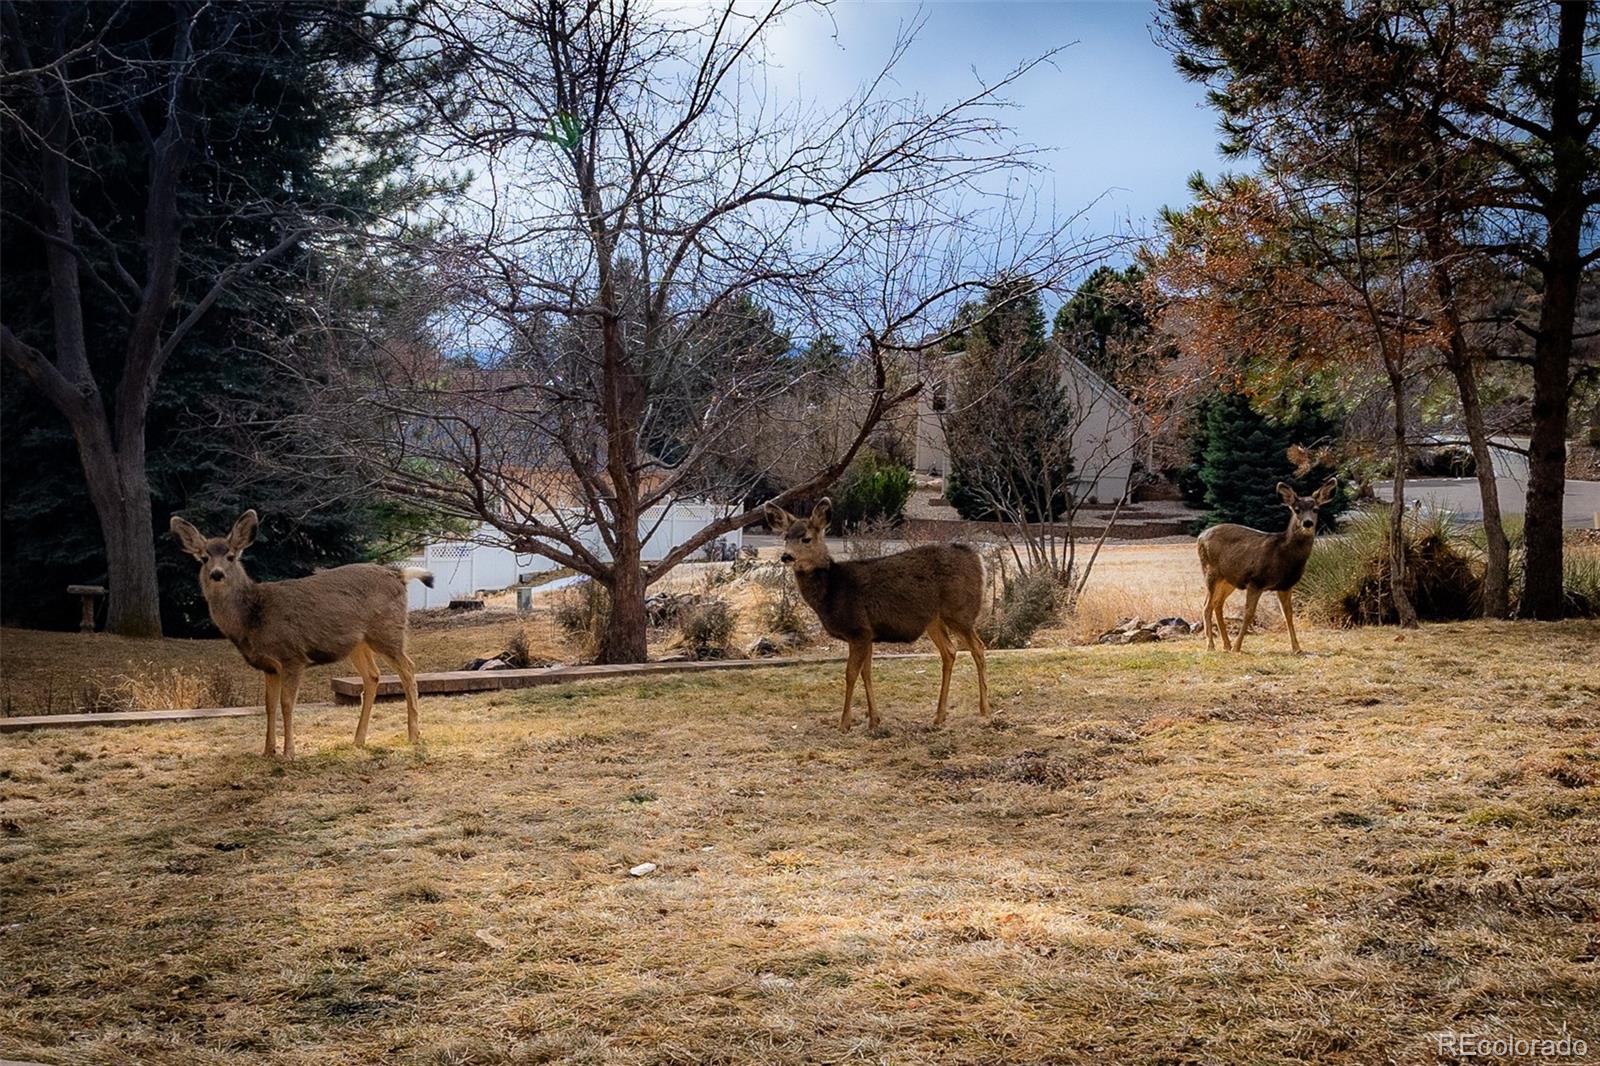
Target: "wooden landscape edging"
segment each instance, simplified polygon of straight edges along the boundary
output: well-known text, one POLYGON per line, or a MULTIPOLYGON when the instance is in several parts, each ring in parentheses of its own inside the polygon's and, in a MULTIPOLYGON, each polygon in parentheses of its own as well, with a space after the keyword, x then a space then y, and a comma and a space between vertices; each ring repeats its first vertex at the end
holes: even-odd
MULTIPOLYGON (((839 655, 815 658, 782 657, 765 659, 681 660, 628 664, 604 664, 482 671, 454 671, 416 674, 418 695, 451 695, 516 689, 594 679, 707 672, 811 664, 844 662, 847 657, 839 655)), ((359 677, 332 678, 333 697, 340 703, 358 703, 362 695, 362 683, 359 677)), ((397 675, 382 675, 379 680, 378 699, 394 699, 404 695, 397 675)), ((937 657, 932 653, 892 653, 875 656, 880 660, 937 657)))
MULTIPOLYGON (((662 675, 804 665, 835 664, 846 661, 843 655, 812 658, 785 658, 655 662, 636 664, 558 666, 534 669, 487 671, 459 671, 416 674, 419 695, 458 695, 609 678, 662 675)), ((262 704, 233 707, 0 717, 0 733, 38 729, 195 722, 216 719, 262 715, 262 704)), ((338 703, 357 703, 362 695, 360 678, 334 678, 331 685, 338 703)), ((403 693, 396 675, 381 676, 378 698, 399 698, 403 693)), ((876 655, 875 660, 936 659, 935 653, 908 652, 876 655)), ((299 703, 294 710, 320 710, 335 706, 331 703, 299 703)), ((1007 655, 1007 650, 990 650, 989 655, 1007 655)), ((1017 649, 1011 651, 1037 651, 1058 649, 1017 649)))
MULTIPOLYGON (((249 706, 46 715, 0 717, 0 733, 23 731, 42 728, 68 728, 203 721, 213 719, 263 715, 263 704, 249 706)), ((295 711, 332 708, 333 703, 296 703, 295 711)))

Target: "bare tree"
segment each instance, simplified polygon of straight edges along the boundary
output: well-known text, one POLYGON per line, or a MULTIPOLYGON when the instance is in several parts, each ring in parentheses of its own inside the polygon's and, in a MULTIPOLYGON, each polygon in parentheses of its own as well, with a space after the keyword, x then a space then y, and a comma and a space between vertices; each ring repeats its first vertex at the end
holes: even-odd
POLYGON ((466 54, 472 104, 446 149, 483 167, 474 203, 436 248, 437 305, 418 329, 439 352, 433 360, 397 358, 386 344, 369 345, 359 358, 341 340, 334 374, 318 376, 323 418, 345 428, 346 459, 365 463, 374 484, 488 526, 499 537, 599 581, 612 595, 611 627, 599 651, 604 662, 646 658, 645 589, 710 541, 761 517, 744 497, 771 476, 774 434, 815 459, 787 477, 775 503, 810 495, 840 475, 875 428, 916 394, 918 352, 942 340, 952 304, 1004 271, 1024 271, 1050 285, 1083 262, 1091 250, 1006 188, 1030 166, 1030 153, 1012 144, 1002 120, 1005 88, 1043 59, 1029 62, 945 107, 885 95, 912 38, 901 39, 880 73, 837 107, 778 97, 761 80, 764 39, 802 4, 643 12, 624 0, 589 4, 488 2, 463 7, 429 27, 442 46, 466 54), (643 550, 673 502, 697 499, 722 503, 721 514, 647 564, 643 550), (826 332, 845 339, 839 368, 825 371, 799 356, 804 337, 826 332), (848 432, 817 433, 823 406, 850 416, 848 432))

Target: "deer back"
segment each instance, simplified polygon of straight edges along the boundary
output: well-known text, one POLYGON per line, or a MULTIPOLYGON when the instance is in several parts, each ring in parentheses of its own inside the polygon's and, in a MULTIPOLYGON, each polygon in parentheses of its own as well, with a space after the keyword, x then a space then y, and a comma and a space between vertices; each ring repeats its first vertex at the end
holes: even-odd
POLYGON ((371 564, 352 564, 315 573, 306 577, 253 585, 242 591, 237 625, 218 623, 248 661, 259 668, 272 669, 271 663, 303 662, 320 665, 347 657, 359 643, 370 643, 379 648, 401 648, 406 622, 406 594, 404 578, 392 568, 371 564))

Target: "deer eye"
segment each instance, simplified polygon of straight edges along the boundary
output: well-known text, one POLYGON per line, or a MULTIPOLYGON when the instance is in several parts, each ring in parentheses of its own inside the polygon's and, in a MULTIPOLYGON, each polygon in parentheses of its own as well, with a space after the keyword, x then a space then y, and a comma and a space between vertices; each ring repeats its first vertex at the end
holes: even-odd
POLYGON ((802 537, 802 543, 807 543, 807 544, 811 543, 812 539, 810 536, 802 537))
POLYGON ((236 554, 231 553, 226 556, 227 561, 231 562, 236 560, 236 554))

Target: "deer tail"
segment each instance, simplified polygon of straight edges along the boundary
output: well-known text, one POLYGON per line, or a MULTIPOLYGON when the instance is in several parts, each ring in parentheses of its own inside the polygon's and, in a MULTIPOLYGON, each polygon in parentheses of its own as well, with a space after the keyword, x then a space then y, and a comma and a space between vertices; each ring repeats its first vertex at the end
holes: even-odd
POLYGON ((431 589, 434 585, 434 575, 429 571, 419 567, 405 567, 400 570, 402 578, 407 581, 415 579, 420 581, 427 587, 431 589))

